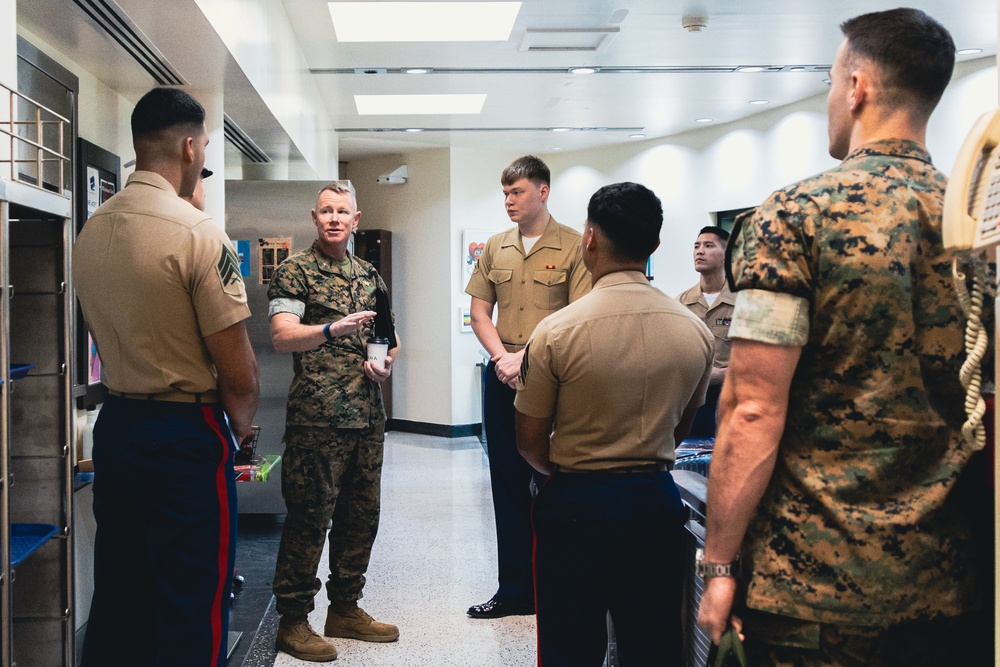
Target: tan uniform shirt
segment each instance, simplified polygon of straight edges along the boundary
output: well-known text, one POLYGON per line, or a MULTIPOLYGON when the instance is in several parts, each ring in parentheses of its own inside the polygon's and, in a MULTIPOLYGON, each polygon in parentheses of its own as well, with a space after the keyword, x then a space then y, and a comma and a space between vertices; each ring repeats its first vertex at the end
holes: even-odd
POLYGON ((537 418, 555 417, 549 459, 560 467, 573 470, 603 470, 674 461, 674 430, 686 409, 703 405, 711 373, 713 353, 712 336, 703 323, 679 303, 650 285, 641 272, 614 272, 600 278, 589 295, 542 321, 534 332, 525 356, 515 402, 518 411, 537 418))
POLYGON ((559 223, 550 217, 545 229, 529 253, 525 255, 517 227, 493 236, 488 241, 466 289, 466 293, 498 307, 496 326, 500 338, 508 352, 516 352, 526 344, 536 325, 545 317, 584 295, 590 290, 590 275, 583 263, 580 250, 582 234, 559 223))
POLYGON ((159 393, 176 390, 197 394, 217 388, 217 375, 203 338, 248 318, 250 314, 237 260, 225 233, 209 217, 181 198, 161 175, 139 170, 131 175, 124 189, 99 208, 85 224, 73 247, 73 278, 85 318, 97 345, 110 389, 128 393, 159 393))
POLYGON ((729 333, 735 302, 735 296, 730 290, 727 283, 722 289, 710 308, 704 297, 699 283, 690 288, 676 298, 708 326, 714 337, 715 358, 714 363, 714 368, 727 368, 732 344, 729 333))

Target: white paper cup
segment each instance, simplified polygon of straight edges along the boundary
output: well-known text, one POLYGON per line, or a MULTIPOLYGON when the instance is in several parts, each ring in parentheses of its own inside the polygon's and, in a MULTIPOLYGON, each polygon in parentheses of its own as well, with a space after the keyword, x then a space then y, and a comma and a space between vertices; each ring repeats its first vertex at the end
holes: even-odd
POLYGON ((374 366, 383 370, 385 369, 385 360, 388 350, 388 339, 384 338, 369 338, 367 342, 367 359, 374 366))

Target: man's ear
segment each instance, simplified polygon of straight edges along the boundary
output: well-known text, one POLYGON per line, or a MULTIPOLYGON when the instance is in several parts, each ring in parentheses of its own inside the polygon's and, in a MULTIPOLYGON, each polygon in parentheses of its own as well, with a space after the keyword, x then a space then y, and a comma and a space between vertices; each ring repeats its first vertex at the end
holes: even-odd
POLYGON ((194 137, 188 136, 183 136, 182 145, 181 149, 182 157, 185 163, 193 163, 195 158, 194 137))
POLYGON ((542 201, 545 202, 549 194, 550 189, 548 184, 542 183, 539 187, 540 196, 542 201))
POLYGON ((853 113, 859 112, 864 104, 872 93, 872 88, 873 82, 871 76, 864 70, 859 69, 851 72, 848 93, 848 108, 853 113))

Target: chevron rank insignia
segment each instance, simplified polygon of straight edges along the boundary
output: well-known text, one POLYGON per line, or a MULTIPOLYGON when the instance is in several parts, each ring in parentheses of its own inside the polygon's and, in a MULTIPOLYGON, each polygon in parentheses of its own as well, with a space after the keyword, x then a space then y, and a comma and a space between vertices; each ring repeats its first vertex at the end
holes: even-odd
POLYGON ((227 244, 223 244, 221 254, 217 264, 217 268, 224 292, 231 295, 242 295, 245 291, 245 287, 241 275, 238 258, 234 252, 227 244))

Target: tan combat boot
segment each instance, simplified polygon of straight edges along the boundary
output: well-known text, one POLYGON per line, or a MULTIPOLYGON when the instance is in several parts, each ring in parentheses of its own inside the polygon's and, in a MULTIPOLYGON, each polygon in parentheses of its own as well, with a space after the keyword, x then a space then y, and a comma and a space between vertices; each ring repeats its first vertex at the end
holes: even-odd
POLYGON ((328 637, 335 637, 350 638, 372 642, 391 642, 398 639, 399 633, 397 626, 376 621, 363 610, 359 608, 356 602, 339 602, 330 604, 324 634, 328 637))
POLYGON ((318 662, 326 662, 335 660, 337 656, 336 648, 313 630, 306 619, 282 616, 279 622, 276 640, 276 648, 300 660, 318 662))

